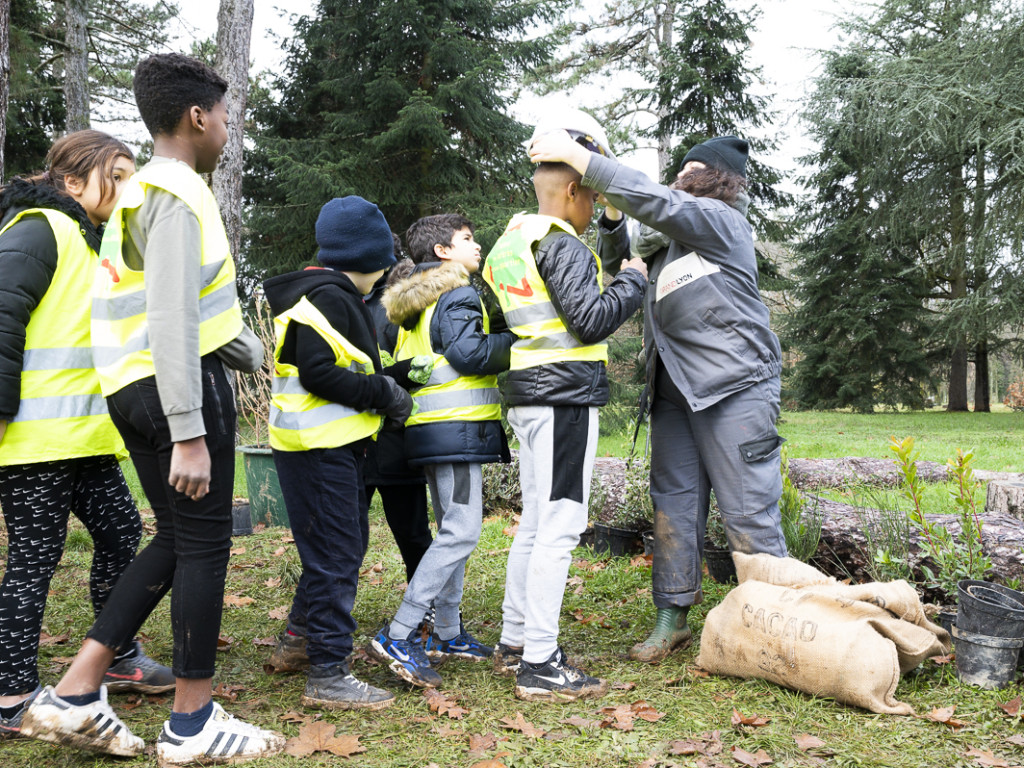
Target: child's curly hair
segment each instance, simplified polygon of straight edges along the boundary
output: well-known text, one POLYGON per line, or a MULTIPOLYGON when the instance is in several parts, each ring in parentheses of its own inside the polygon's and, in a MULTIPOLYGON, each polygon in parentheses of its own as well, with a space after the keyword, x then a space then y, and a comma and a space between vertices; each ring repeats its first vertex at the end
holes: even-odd
POLYGON ((133 80, 133 89, 137 105, 144 123, 152 136, 173 134, 183 114, 193 106, 198 106, 205 110, 211 110, 224 96, 229 84, 217 72, 201 61, 176 53, 155 54, 139 62, 133 80))
POLYGON ((740 193, 747 189, 747 180, 737 174, 710 166, 692 170, 681 178, 677 178, 670 184, 670 188, 685 191, 696 197, 708 197, 718 199, 731 206, 735 204, 740 193))

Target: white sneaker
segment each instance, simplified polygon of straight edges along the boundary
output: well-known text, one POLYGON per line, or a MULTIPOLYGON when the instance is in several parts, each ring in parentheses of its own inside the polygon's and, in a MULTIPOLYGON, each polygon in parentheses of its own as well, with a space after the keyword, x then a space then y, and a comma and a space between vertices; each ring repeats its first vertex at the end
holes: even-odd
POLYGON ((188 737, 177 736, 166 720, 157 742, 157 758, 160 767, 186 765, 191 763, 206 764, 236 763, 281 752, 285 744, 285 737, 273 731, 262 729, 238 719, 226 712, 218 703, 213 702, 213 712, 201 731, 196 735, 188 737))
POLYGON ((78 706, 72 705, 60 698, 51 686, 46 686, 23 714, 20 735, 88 751, 127 757, 133 757, 142 753, 144 746, 143 740, 133 735, 108 704, 106 686, 99 688, 100 699, 94 703, 78 706))

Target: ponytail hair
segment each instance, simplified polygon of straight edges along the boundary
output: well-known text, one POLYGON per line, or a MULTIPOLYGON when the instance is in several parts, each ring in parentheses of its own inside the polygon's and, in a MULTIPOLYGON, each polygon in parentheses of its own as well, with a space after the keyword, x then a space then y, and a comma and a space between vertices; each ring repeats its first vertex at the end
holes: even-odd
POLYGON ((98 168, 101 200, 105 200, 115 191, 111 175, 114 163, 120 157, 125 157, 134 162, 134 154, 123 142, 103 132, 91 129, 85 129, 68 134, 58 139, 47 154, 45 171, 21 179, 26 182, 38 186, 48 186, 66 195, 65 179, 69 175, 86 182, 94 169, 98 168))

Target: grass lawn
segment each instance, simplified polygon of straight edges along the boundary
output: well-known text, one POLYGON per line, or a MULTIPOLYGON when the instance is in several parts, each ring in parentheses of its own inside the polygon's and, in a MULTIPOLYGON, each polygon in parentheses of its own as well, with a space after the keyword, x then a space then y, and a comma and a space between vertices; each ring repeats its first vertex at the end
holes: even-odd
MULTIPOLYGON (((562 705, 527 704, 512 697, 512 680, 492 677, 489 666, 453 661, 442 667, 443 692, 466 711, 459 719, 432 712, 421 692, 396 681, 387 671, 359 655, 352 665, 356 676, 397 693, 395 706, 372 714, 302 711, 297 703, 305 681, 302 675, 267 677, 260 668, 273 637, 284 628, 280 610, 289 606, 298 560, 286 529, 273 528, 236 540, 228 576, 227 595, 252 598, 251 604, 225 608, 222 631, 225 642, 215 681, 232 701, 221 700, 230 711, 294 737, 314 716, 336 727, 337 734, 357 735, 366 751, 347 760, 322 751, 302 760, 281 755, 254 764, 267 767, 356 765, 377 768, 459 768, 736 766, 760 750, 776 766, 933 766, 1024 765, 1022 721, 999 706, 1019 696, 1019 687, 989 693, 958 684, 953 666, 929 661, 902 679, 895 696, 913 706, 919 715, 907 717, 877 715, 761 682, 706 676, 694 668, 696 646, 675 654, 658 667, 630 662, 625 651, 645 635, 652 622, 649 566, 641 559, 599 557, 582 548, 576 551, 563 607, 561 643, 587 671, 608 678, 612 686, 605 699, 562 705), (631 729, 611 727, 611 714, 600 710, 634 704, 641 700, 662 716, 633 720, 631 729), (715 755, 682 755, 684 741, 716 733, 722 749, 715 755), (955 707, 957 731, 926 716, 935 709, 955 707), (795 739, 806 733, 819 738, 825 746, 803 752, 795 739), (760 726, 733 725, 734 712, 768 721, 760 726), (508 728, 520 715, 543 736, 508 728)), ((1017 455, 1022 415, 1009 412, 979 415, 931 413, 905 415, 785 414, 779 430, 790 440, 791 456, 888 456, 887 436, 915 434, 925 458, 943 461, 959 446, 978 448, 978 468, 1024 472, 1024 458, 1017 455)), ((44 683, 54 682, 78 646, 92 618, 87 598, 90 540, 76 528, 51 589, 45 627, 50 636, 67 640, 41 648, 40 668, 44 683)), ((469 561, 463 609, 468 628, 487 643, 498 640, 509 519, 487 517, 479 549, 469 561)), ((371 540, 355 612, 360 627, 356 640, 359 646, 397 609, 404 586, 404 569, 376 501, 371 513, 371 540)), ((21 740, 0 743, 1 768, 116 765, 156 766, 152 753, 133 760, 98 758, 21 740)), ((169 702, 153 697, 115 696, 114 704, 134 732, 153 745, 169 702)), ((170 662, 169 601, 164 601, 143 628, 151 656, 170 662)), ((698 638, 705 614, 724 595, 724 588, 705 580, 707 600, 690 614, 698 638)), ((602 439, 601 453, 623 454, 632 436, 602 439)))

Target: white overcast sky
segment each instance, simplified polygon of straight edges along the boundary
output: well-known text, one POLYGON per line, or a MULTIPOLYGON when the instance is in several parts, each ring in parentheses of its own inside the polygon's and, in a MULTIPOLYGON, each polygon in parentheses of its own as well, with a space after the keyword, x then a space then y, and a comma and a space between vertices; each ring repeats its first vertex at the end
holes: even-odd
MULTIPOLYGON (((796 158, 811 148, 806 138, 802 136, 795 115, 799 101, 806 93, 812 79, 821 69, 816 51, 833 47, 840 37, 833 26, 853 5, 852 0, 760 0, 761 19, 752 37, 751 64, 762 67, 766 83, 766 91, 772 98, 779 115, 777 129, 783 140, 779 152, 768 161, 784 172, 797 168, 796 158)), ((282 61, 278 40, 291 34, 288 16, 282 16, 282 6, 287 5, 288 13, 308 13, 313 6, 313 0, 255 0, 252 46, 252 56, 256 70, 275 69, 282 61)), ((203 39, 215 35, 218 0, 178 0, 183 20, 179 49, 187 50, 192 39, 203 39)), ((654 163, 651 154, 638 153, 636 157, 620 157, 624 161, 654 175, 654 163)), ((518 117, 528 123, 535 117, 536 107, 524 106, 518 117)))

